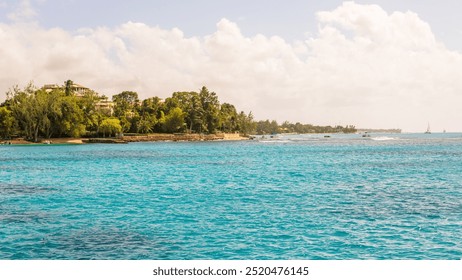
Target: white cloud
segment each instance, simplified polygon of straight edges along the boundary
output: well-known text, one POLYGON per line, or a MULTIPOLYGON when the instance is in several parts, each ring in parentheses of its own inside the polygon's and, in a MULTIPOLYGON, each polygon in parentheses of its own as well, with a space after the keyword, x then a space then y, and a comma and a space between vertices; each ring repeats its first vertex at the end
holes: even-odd
POLYGON ((400 127, 407 130, 424 130, 429 120, 433 129, 462 130, 462 112, 459 108, 462 100, 462 80, 458 77, 462 70, 462 54, 448 50, 436 40, 429 25, 412 12, 396 12, 389 14, 377 5, 360 5, 347 1, 335 10, 318 13, 319 32, 307 41, 290 44, 279 37, 266 37, 262 35, 247 37, 242 34, 237 24, 224 19, 218 23, 216 32, 208 36, 187 38, 179 29, 167 30, 130 21, 116 28, 83 29, 74 34, 60 29, 44 29, 32 24, 0 24, 0 72, 0 101, 7 89, 15 84, 25 85, 31 79, 38 85, 49 83, 61 83, 68 78, 86 85, 110 96, 123 90, 135 90, 144 98, 155 95, 165 97, 174 91, 197 90, 203 85, 218 93, 222 102, 231 102, 244 111, 252 110, 258 119, 272 118, 318 124, 353 124, 363 127, 400 127))
POLYGON ((32 19, 36 16, 37 16, 37 13, 33 7, 31 1, 29 0, 21 0, 14 11, 8 14, 8 18, 13 21, 18 22, 28 21, 32 19))

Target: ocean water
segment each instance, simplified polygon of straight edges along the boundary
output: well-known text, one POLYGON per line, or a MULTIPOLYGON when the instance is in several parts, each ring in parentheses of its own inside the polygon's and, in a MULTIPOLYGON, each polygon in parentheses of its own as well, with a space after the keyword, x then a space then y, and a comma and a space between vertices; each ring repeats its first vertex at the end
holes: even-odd
POLYGON ((342 259, 439 259, 450 260, 462 258, 462 134, 425 134, 372 135, 370 139, 357 135, 331 135, 331 139, 318 135, 287 135, 253 141, 231 142, 181 142, 131 143, 127 145, 70 145, 0 146, 0 259, 342 259))

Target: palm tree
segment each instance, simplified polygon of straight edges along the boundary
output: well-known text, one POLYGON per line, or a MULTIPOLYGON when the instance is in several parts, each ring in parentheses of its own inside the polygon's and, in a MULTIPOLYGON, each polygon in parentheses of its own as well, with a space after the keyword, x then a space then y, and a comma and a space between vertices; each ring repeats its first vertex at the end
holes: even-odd
POLYGON ((72 80, 66 80, 65 83, 65 95, 67 96, 71 95, 72 91, 72 88, 73 84, 74 84, 72 80))

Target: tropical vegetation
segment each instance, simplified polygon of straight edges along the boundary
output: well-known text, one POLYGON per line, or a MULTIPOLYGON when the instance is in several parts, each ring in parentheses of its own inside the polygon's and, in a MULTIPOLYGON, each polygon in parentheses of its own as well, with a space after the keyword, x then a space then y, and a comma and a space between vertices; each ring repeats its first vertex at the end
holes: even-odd
POLYGON ((176 133, 190 133, 211 134, 219 132, 249 134, 298 133, 355 132, 354 126, 340 127, 327 127, 285 122, 280 126, 276 121, 254 121, 252 113, 239 112, 234 105, 227 103, 220 103, 217 94, 208 90, 204 85, 199 92, 175 92, 169 97, 164 100, 158 97, 151 97, 141 101, 135 91, 124 91, 112 97, 112 103, 108 98, 90 90, 86 90, 77 94, 71 80, 66 80, 63 85, 52 88, 37 88, 31 83, 22 89, 16 86, 8 91, 6 100, 0 106, 0 138, 7 139, 14 137, 23 137, 28 140, 37 142, 41 140, 56 137, 113 137, 123 134, 176 133))

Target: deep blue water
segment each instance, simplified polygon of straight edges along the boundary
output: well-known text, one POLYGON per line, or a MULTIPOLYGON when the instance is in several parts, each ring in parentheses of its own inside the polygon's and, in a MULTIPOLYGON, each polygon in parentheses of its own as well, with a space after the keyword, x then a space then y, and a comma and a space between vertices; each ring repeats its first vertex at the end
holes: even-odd
POLYGON ((0 259, 462 259, 462 134, 397 134, 373 136, 366 140, 357 135, 332 135, 331 139, 318 135, 288 135, 262 141, 227 142, 133 143, 126 145, 82 145, 0 146, 0 259))

